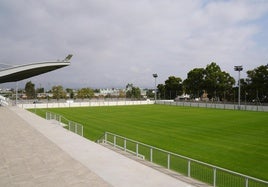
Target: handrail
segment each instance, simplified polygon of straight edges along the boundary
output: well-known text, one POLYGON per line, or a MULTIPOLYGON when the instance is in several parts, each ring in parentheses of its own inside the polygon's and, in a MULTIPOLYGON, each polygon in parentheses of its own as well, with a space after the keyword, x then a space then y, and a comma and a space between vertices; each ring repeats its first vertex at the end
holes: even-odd
POLYGON ((7 106, 8 104, 8 99, 0 94, 0 105, 2 105, 2 104, 7 106))
MULTIPOLYGON (((220 167, 210 164, 185 156, 181 155, 158 148, 144 143, 136 141, 135 140, 124 137, 110 132, 105 132, 103 136, 101 136, 105 138, 105 142, 107 142, 107 135, 109 135, 123 139, 127 141, 141 145, 147 147, 151 149, 157 150, 167 154, 168 155, 176 156, 177 157, 193 162, 209 167, 215 170, 219 170, 222 171, 245 178, 246 181, 250 180, 249 179, 254 181, 266 184, 268 184, 268 181, 263 180, 253 177, 243 174, 233 171, 220 167)), ((247 181, 246 183, 246 187, 248 186, 247 181)), ((117 142, 113 142, 114 144, 117 142)), ((190 177, 189 174, 188 176, 190 177)), ((152 163, 152 160, 151 161, 152 163)), ((215 184, 214 185, 215 187, 215 184)))
POLYGON ((80 135, 77 131, 77 126, 80 126, 81 130, 81 134, 82 138, 84 134, 83 131, 83 125, 80 124, 76 122, 69 120, 63 116, 55 113, 46 111, 46 119, 49 119, 47 118, 51 119, 51 114, 54 114, 52 115, 57 116, 55 120, 57 120, 60 124, 62 121, 63 120, 64 120, 68 122, 69 123, 65 125, 68 125, 68 130, 72 131, 73 132, 80 135), (75 130, 73 131, 71 129, 71 124, 74 124, 75 128, 75 130), (49 115, 50 117, 47 116, 49 115))

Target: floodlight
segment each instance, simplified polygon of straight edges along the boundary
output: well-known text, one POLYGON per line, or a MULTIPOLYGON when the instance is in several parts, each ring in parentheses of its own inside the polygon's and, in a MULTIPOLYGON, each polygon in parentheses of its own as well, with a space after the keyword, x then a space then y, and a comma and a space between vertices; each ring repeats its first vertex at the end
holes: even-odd
POLYGON ((243 69, 243 67, 241 66, 234 66, 234 70, 237 71, 242 71, 243 69))

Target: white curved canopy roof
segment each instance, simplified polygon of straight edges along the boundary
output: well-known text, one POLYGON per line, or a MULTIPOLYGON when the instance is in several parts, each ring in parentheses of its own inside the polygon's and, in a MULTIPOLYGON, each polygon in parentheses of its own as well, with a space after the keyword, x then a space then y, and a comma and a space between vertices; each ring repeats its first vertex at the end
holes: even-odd
POLYGON ((59 61, 53 62, 54 61, 48 62, 43 62, 35 63, 24 65, 14 67, 5 69, 4 70, 0 70, 0 83, 11 82, 19 81, 25 79, 38 75, 51 71, 70 65, 70 61, 69 60, 71 59, 72 55, 68 55, 63 61, 59 61))

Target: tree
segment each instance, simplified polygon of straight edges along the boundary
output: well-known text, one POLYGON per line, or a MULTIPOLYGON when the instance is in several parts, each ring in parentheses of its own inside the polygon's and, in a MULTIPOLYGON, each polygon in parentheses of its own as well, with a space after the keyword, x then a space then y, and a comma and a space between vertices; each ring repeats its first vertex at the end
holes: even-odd
POLYGON ((219 75, 218 90, 218 95, 221 100, 225 99, 229 100, 233 98, 231 97, 233 93, 233 86, 235 83, 235 79, 231 76, 230 75, 230 74, 224 71, 219 75))
POLYGON ((255 99, 253 98, 256 98, 256 91, 252 89, 248 78, 244 79, 240 79, 241 96, 241 100, 247 101, 251 101, 255 99))
POLYGON ((183 83, 186 93, 191 95, 192 97, 197 98, 201 96, 203 92, 205 83, 205 69, 203 68, 196 68, 187 73, 187 79, 184 80, 183 83))
POLYGON ((219 98, 223 98, 227 95, 226 94, 230 93, 235 82, 234 78, 229 75, 230 74, 223 71, 221 71, 220 67, 214 62, 213 62, 207 66, 205 70, 204 87, 204 89, 207 91, 208 95, 209 98, 213 98, 215 99, 219 98))
POLYGON ((183 91, 182 86, 182 79, 178 77, 172 76, 170 76, 165 82, 165 89, 166 95, 168 94, 170 99, 174 99, 177 95, 182 95, 183 91))
POLYGON ((44 88, 37 88, 36 91, 36 93, 44 93, 44 88))
POLYGON ((78 89, 77 96, 77 97, 82 99, 87 98, 92 98, 94 95, 94 93, 93 89, 87 88, 83 88, 79 90, 78 89))
POLYGON ((208 97, 211 98, 215 98, 217 97, 217 93, 220 74, 221 74, 221 70, 219 66, 214 62, 210 63, 212 64, 207 65, 207 67, 205 69, 205 83, 204 87, 208 94, 208 97))
POLYGON ((28 99, 32 99, 35 98, 35 84, 34 84, 30 81, 26 83, 25 88, 26 95, 28 99))
POLYGON ((141 92, 139 88, 138 87, 134 87, 133 84, 129 84, 129 82, 126 87, 127 92, 126 93, 126 97, 129 98, 135 98, 137 99, 141 97, 141 92))
POLYGON ((119 90, 119 96, 117 97, 121 98, 125 98, 126 97, 126 93, 122 90, 119 90))
POLYGON ((183 85, 185 89, 186 93, 190 94, 193 97, 199 97, 203 94, 204 90, 208 95, 209 98, 220 99, 220 100, 227 99, 232 99, 233 97, 233 86, 235 83, 235 78, 231 77, 229 73, 222 71, 220 67, 214 62, 211 62, 213 63, 207 65, 205 69, 201 68, 196 68, 190 71, 187 75, 187 79, 184 80, 183 85))
POLYGON ((247 76, 248 78, 243 82, 245 87, 244 86, 245 91, 249 94, 249 98, 260 101, 261 102, 268 102, 268 67, 267 65, 263 65, 251 70, 247 71, 247 76))
POLYGON ((162 99, 165 99, 165 85, 163 84, 158 84, 157 88, 158 92, 160 94, 160 98, 162 99))
POLYGON ((68 93, 70 98, 73 99, 74 98, 74 94, 73 89, 69 88, 66 88, 66 92, 68 93))
POLYGON ((63 87, 59 85, 60 86, 53 86, 52 89, 53 98, 57 99, 58 100, 64 98, 66 98, 66 93, 63 88, 63 87))
POLYGON ((154 92, 156 90, 152 89, 148 89, 146 92, 147 99, 148 98, 154 98, 155 95, 154 92))

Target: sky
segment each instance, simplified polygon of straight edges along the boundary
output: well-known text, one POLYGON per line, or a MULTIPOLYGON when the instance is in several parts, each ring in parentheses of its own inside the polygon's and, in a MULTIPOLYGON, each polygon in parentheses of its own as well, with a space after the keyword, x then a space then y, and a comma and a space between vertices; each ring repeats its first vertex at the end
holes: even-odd
MULTIPOLYGON (((129 82, 140 88, 154 88, 154 82, 153 73, 158 73, 157 84, 163 84, 170 75, 186 79, 189 71, 195 68, 204 68, 212 62, 216 62, 222 70, 227 72, 237 80, 239 74, 233 70, 235 65, 242 65, 244 69, 241 73, 241 78, 246 78, 246 71, 268 63, 268 0, 262 0, 133 0, 77 0, 73 1, 65 0, 0 0, 0 65, 3 69, 4 64, 10 66, 46 61, 62 60, 69 54, 73 54, 70 66, 19 82, 19 87, 24 87, 26 82, 31 81, 38 87, 50 88, 55 85, 61 85, 67 88, 80 88, 84 87, 99 88, 124 88, 129 82)), ((16 83, 0 85, 0 87, 16 86, 16 83)))

